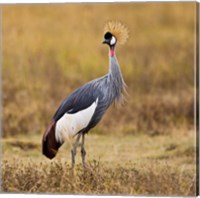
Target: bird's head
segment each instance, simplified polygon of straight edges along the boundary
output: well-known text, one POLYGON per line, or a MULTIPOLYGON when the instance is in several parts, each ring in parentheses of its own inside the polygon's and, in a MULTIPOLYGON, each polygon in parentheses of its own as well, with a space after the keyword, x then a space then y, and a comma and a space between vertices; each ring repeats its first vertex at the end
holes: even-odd
POLYGON ((111 48, 115 47, 117 43, 122 44, 124 44, 127 40, 129 36, 128 34, 128 30, 124 24, 118 21, 109 21, 105 24, 104 31, 104 38, 105 40, 101 43, 109 45, 110 49, 111 48))
POLYGON ((113 35, 111 34, 113 33, 107 32, 106 34, 105 32, 104 38, 105 40, 101 43, 109 45, 110 47, 114 47, 116 45, 117 41, 116 37, 113 35))

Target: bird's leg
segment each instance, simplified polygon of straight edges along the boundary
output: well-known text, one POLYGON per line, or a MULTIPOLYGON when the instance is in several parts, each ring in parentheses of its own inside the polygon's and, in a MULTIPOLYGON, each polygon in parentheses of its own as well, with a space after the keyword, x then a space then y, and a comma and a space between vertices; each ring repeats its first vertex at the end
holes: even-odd
POLYGON ((83 132, 82 134, 82 139, 81 150, 82 164, 84 169, 85 167, 85 158, 86 152, 84 146, 84 141, 85 137, 84 139, 85 134, 83 132))
POLYGON ((77 146, 78 146, 81 135, 81 134, 82 133, 78 134, 76 141, 73 145, 73 147, 71 151, 72 157, 72 170, 74 168, 75 162, 75 158, 77 146))

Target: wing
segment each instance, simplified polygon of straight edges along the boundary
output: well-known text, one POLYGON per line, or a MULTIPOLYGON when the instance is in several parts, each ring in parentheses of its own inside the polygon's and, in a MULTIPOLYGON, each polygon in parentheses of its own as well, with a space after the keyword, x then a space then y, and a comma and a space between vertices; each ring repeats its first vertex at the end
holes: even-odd
POLYGON ((98 97, 103 97, 100 95, 102 95, 100 91, 97 90, 95 86, 95 82, 91 81, 91 82, 84 85, 77 89, 68 97, 62 102, 60 106, 56 112, 53 117, 54 120, 57 121, 66 113, 72 114, 87 108, 88 107, 94 102, 95 102, 98 97))

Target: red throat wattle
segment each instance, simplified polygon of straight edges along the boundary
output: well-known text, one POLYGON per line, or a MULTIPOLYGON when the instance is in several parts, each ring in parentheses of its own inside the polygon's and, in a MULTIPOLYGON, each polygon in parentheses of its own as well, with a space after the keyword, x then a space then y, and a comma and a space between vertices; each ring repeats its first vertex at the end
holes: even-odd
POLYGON ((110 47, 110 54, 112 58, 114 55, 114 47, 110 47))

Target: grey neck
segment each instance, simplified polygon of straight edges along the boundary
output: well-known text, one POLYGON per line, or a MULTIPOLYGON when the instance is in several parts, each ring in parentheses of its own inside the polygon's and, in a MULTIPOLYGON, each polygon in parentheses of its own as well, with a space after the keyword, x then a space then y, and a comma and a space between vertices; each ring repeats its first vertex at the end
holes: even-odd
POLYGON ((121 73, 120 68, 116 55, 115 48, 113 50, 114 55, 111 55, 112 53, 110 48, 109 53, 109 74, 113 76, 114 78, 115 74, 117 74, 121 73))
POLYGON ((117 100, 121 98, 122 94, 122 92, 125 88, 125 84, 123 78, 118 61, 116 56, 115 49, 114 47, 114 49, 110 49, 109 54, 109 75, 110 81, 112 84, 114 88, 114 93, 115 97, 117 100), (114 50, 114 52, 111 52, 111 50, 114 50))

